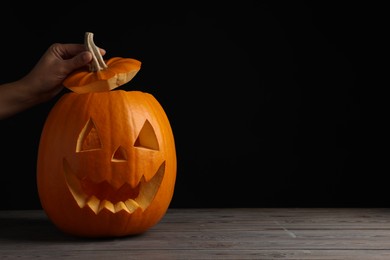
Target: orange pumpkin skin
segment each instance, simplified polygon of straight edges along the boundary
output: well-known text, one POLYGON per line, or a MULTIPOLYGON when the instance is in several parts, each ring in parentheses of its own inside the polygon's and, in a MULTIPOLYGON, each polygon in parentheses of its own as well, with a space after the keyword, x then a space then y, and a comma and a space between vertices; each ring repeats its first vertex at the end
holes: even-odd
POLYGON ((110 91, 79 94, 73 92, 64 94, 49 113, 42 131, 39 145, 37 165, 37 186, 41 205, 51 221, 61 230, 72 235, 87 237, 116 237, 143 233, 159 222, 166 213, 173 195, 176 176, 176 153, 173 133, 168 119, 161 105, 151 94, 135 91, 114 90, 110 91))

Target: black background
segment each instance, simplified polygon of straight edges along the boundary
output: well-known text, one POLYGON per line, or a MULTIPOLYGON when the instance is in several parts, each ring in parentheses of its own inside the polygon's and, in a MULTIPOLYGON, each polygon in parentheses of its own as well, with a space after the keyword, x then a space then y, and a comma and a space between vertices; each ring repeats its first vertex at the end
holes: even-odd
MULTIPOLYGON (((375 119, 365 120, 369 112, 366 108, 368 101, 367 90, 373 87, 361 84, 367 77, 371 51, 375 51, 369 35, 373 6, 309 1, 235 1, 216 4, 186 1, 173 2, 111 1, 101 3, 85 0, 74 3, 67 1, 53 3, 2 1, 1 74, 0 83, 16 80, 28 72, 51 43, 58 42, 82 42, 86 31, 94 32, 94 42, 107 50, 106 58, 117 56, 134 58, 142 61, 142 68, 133 80, 121 88, 128 90, 136 89, 151 93, 158 99, 168 115, 175 135, 178 163, 177 182, 171 207, 293 207, 388 206, 390 198, 387 194, 384 170, 378 166, 384 159, 372 144, 380 140, 374 128, 375 119)), ((40 209, 35 180, 36 157, 40 135, 46 116, 59 97, 0 122, 1 161, 0 196, 2 209, 40 209)))

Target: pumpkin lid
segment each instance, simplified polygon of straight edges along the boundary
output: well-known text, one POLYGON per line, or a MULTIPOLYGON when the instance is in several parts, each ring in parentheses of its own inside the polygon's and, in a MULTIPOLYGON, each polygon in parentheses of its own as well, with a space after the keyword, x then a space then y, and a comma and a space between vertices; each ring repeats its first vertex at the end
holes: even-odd
POLYGON ((102 57, 98 48, 94 43, 93 38, 93 33, 86 31, 84 43, 87 49, 92 53, 93 59, 88 67, 81 68, 72 72, 68 76, 63 82, 64 86, 72 91, 80 94, 83 93, 94 92, 109 91, 127 83, 135 76, 140 69, 142 63, 136 59, 119 57, 114 57, 106 61, 102 57))

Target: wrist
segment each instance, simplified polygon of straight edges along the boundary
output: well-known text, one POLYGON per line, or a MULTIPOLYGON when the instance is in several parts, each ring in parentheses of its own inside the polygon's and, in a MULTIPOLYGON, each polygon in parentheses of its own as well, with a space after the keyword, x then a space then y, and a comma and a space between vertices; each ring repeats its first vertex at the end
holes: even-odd
POLYGON ((40 99, 41 99, 40 95, 36 92, 36 83, 33 81, 26 78, 22 78, 14 83, 14 97, 16 102, 22 102, 26 104, 26 106, 32 106, 37 104, 41 102, 40 99))

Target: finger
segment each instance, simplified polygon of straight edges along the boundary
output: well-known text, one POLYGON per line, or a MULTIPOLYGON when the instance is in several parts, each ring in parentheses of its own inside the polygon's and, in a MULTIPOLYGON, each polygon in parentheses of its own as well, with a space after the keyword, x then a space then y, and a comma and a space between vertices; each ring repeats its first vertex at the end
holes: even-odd
MULTIPOLYGON (((58 44, 58 43, 52 45, 52 49, 53 53, 57 54, 63 59, 68 59, 73 57, 77 55, 82 52, 86 51, 86 47, 82 44, 70 44, 72 43, 66 44, 58 44)), ((100 48, 99 48, 101 55, 103 55, 107 52, 104 49, 100 48)))
POLYGON ((92 59, 92 55, 91 52, 87 51, 83 51, 85 52, 80 53, 67 61, 69 65, 71 70, 76 69, 88 64, 92 59))
POLYGON ((54 54, 59 56, 59 58, 64 59, 68 59, 73 57, 82 52, 86 50, 84 45, 82 44, 59 44, 57 43, 52 45, 52 48, 51 48, 54 54))

